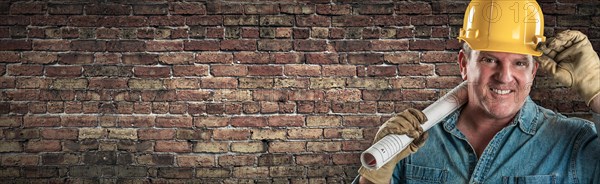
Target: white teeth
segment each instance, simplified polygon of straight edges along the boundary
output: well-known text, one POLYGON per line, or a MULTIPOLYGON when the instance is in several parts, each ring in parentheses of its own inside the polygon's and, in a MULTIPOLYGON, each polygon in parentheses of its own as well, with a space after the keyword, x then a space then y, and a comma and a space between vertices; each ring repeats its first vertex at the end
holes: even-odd
POLYGON ((502 95, 510 93, 511 90, 506 90, 492 89, 492 91, 498 94, 502 95))

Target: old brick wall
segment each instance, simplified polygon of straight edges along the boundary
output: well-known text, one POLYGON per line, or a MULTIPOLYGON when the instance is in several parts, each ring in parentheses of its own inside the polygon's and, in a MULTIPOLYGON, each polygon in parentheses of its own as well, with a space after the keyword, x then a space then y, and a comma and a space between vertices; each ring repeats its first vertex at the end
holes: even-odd
MULTIPOLYGON (((49 1, 0 1, 0 178, 1 182, 139 183, 149 182, 256 183, 346 183, 356 175, 361 151, 368 147, 379 125, 393 114, 409 107, 422 109, 461 81, 455 61, 459 44, 456 39, 468 1, 312 0, 294 0, 274 1, 260 0, 175 2, 170 0, 134 1, 102 1, 53 0, 49 1)), ((539 0, 545 14, 547 36, 566 29, 576 29, 588 34, 596 49, 600 50, 600 2, 584 0, 539 0)), ((531 96, 543 106, 571 115, 589 117, 587 107, 576 94, 550 80, 540 73, 531 96)))

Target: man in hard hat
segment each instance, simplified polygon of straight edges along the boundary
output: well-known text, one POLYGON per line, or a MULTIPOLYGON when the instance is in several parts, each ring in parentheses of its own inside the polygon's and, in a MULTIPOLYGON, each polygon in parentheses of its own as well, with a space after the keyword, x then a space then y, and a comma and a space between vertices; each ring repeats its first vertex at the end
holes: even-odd
POLYGON ((575 89, 595 113, 600 113, 600 60, 585 35, 577 31, 564 31, 547 40, 543 35, 543 17, 536 1, 509 1, 473 0, 468 6, 459 39, 465 43, 458 55, 458 62, 462 78, 467 81, 468 100, 464 106, 431 128, 426 134, 419 125, 427 120, 420 110, 408 109, 387 121, 379 129, 374 142, 389 134, 405 134, 415 139, 408 147, 380 169, 372 170, 360 167, 358 180, 362 183, 454 183, 600 183, 600 140, 597 133, 600 126, 586 120, 566 117, 537 105, 528 97, 538 67, 547 72, 562 84, 575 89), (499 12, 510 10, 527 10, 519 12, 499 12))

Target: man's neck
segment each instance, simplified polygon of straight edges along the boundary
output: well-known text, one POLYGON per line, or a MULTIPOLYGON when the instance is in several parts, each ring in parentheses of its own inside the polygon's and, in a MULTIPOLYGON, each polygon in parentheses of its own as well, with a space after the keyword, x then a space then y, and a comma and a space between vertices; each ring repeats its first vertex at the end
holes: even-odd
POLYGON ((457 124, 457 128, 466 136, 467 140, 474 150, 479 157, 483 152, 485 148, 496 134, 498 132, 510 124, 510 123, 515 116, 508 118, 504 118, 500 119, 489 116, 488 114, 477 108, 473 108, 467 105, 462 111, 459 116, 457 124))

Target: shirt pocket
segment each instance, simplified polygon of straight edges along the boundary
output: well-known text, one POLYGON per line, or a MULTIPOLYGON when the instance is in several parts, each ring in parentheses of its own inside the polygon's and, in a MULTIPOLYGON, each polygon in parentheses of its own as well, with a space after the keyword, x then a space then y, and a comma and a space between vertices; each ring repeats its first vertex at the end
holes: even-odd
POLYGON ((447 170, 435 168, 421 166, 409 164, 407 164, 406 167, 406 175, 407 183, 412 184, 421 184, 442 183, 446 183, 448 172, 447 170))
POLYGON ((538 184, 542 183, 547 184, 555 184, 556 182, 556 176, 554 175, 533 175, 529 176, 507 176, 503 177, 503 183, 506 184, 538 184))

